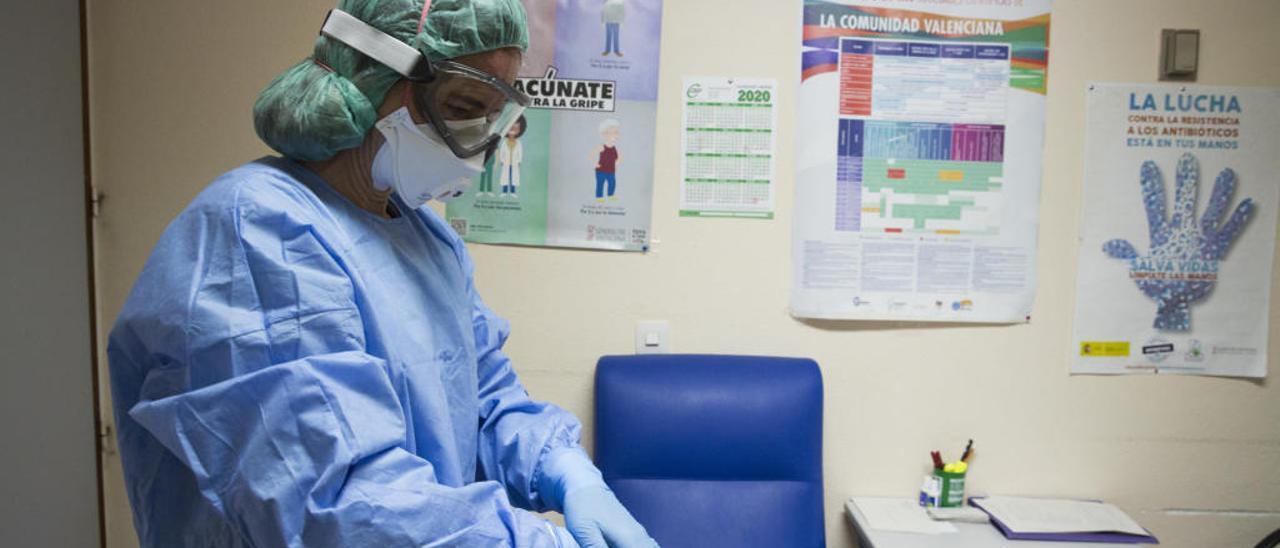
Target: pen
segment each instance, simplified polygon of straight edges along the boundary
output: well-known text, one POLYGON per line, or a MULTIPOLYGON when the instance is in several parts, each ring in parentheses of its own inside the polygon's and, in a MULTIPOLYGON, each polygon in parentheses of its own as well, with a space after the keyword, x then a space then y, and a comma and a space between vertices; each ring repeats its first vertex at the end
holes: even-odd
POLYGON ((966 447, 960 460, 964 462, 967 462, 971 455, 972 448, 974 440, 970 439, 966 447))

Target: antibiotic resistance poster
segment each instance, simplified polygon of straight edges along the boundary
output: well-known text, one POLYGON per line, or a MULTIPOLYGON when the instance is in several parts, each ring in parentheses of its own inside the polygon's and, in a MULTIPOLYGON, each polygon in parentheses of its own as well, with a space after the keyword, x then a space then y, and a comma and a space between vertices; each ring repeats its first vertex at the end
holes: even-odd
POLYGON ((1160 373, 1263 377, 1266 373, 1270 289, 1280 182, 1280 89, 1159 85, 1094 84, 1087 91, 1087 135, 1072 364, 1073 373, 1160 373))

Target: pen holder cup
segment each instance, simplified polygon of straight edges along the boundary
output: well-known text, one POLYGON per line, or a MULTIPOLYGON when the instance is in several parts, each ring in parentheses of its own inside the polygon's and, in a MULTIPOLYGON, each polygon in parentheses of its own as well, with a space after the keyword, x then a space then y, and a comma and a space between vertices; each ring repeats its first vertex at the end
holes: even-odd
POLYGON ((965 473, 958 473, 948 472, 941 470, 934 470, 933 475, 939 486, 939 494, 937 500, 937 506, 942 507, 959 507, 964 505, 964 499, 965 473))

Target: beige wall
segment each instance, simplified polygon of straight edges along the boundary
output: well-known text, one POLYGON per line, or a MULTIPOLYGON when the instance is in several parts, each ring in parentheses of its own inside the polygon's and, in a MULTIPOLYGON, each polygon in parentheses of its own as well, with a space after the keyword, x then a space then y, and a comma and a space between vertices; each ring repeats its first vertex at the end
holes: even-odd
MULTIPOLYGON (((1054 10, 1037 299, 1031 324, 1006 327, 933 327, 917 324, 800 322, 787 315, 793 179, 794 102, 798 70, 799 0, 668 0, 665 13, 652 252, 646 255, 474 246, 479 286, 492 306, 512 321, 516 330, 508 348, 533 395, 556 402, 582 415, 590 436, 593 366, 599 355, 630 352, 636 319, 670 319, 674 351, 805 355, 822 363, 826 386, 826 479, 828 536, 833 547, 853 544, 841 507, 849 495, 911 495, 933 447, 955 453, 969 436, 978 440, 970 484, 974 492, 1100 497, 1116 501, 1173 547, 1250 546, 1280 523, 1280 391, 1275 382, 1166 377, 1097 378, 1067 376, 1080 194, 1084 86, 1091 81, 1148 82, 1154 79, 1160 27, 1189 27, 1203 30, 1201 84, 1280 86, 1279 2, 1271 0, 1059 0, 1054 10), (684 220, 677 216, 679 80, 684 75, 776 76, 781 82, 781 137, 777 220, 684 220), (1169 509, 1250 510, 1229 515, 1174 512, 1169 509), (917 402, 955 401, 946 411, 917 402)), ((285 67, 306 55, 330 0, 288 1, 101 0, 89 3, 89 41, 94 179, 106 197, 98 227, 101 325, 108 328, 164 224, 217 173, 267 152, 253 135, 249 110, 259 88, 285 67)), ((107 459, 111 546, 135 544, 114 458, 107 459)), ((1273 304, 1270 362, 1275 363, 1280 319, 1273 304)))

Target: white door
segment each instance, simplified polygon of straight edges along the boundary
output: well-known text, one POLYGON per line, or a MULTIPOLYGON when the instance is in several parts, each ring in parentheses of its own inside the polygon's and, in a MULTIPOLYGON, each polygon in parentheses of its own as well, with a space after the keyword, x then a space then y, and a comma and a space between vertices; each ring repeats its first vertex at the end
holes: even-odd
POLYGON ((95 447, 94 399, 83 133, 79 1, 73 0, 9 3, 0 22, 0 68, 4 74, 0 92, 0 231, 0 451, 0 533, 6 546, 55 547, 91 547, 101 545, 98 476, 95 447))

